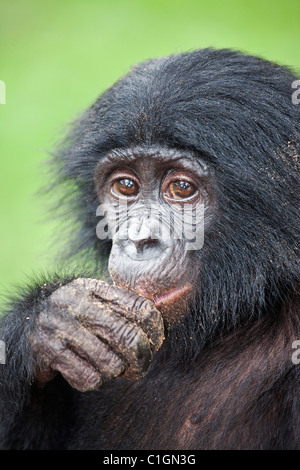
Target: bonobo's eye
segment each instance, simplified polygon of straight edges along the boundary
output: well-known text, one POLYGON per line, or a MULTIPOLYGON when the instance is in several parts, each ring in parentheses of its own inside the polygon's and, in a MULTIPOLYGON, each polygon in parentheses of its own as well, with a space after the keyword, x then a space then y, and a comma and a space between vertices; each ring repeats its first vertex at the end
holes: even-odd
POLYGON ((180 199, 187 198, 194 194, 195 190, 194 186, 189 183, 189 182, 182 180, 176 180, 178 181, 171 182, 168 187, 166 192, 169 197, 176 199, 180 199))
POLYGON ((196 184, 190 176, 181 172, 174 172, 165 179, 162 189, 163 197, 170 202, 182 202, 185 200, 193 200, 198 194, 198 190, 196 184))
POLYGON ((134 176, 130 174, 125 174, 122 176, 117 174, 112 180, 111 185, 111 192, 113 196, 118 197, 122 197, 133 198, 137 196, 139 192, 139 184, 134 176))
POLYGON ((133 180, 125 178, 127 179, 122 179, 114 182, 112 188, 113 191, 117 194, 125 196, 135 196, 138 192, 138 186, 133 180))

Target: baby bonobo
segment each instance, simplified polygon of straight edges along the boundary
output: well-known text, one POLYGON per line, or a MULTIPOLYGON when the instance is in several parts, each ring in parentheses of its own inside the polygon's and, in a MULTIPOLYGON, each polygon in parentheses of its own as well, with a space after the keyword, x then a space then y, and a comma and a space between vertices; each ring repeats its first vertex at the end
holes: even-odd
POLYGON ((63 196, 59 204, 74 237, 66 244, 65 274, 46 275, 18 293, 1 319, 0 338, 6 349, 6 362, 0 365, 0 447, 4 449, 151 449, 155 450, 236 449, 300 449, 300 375, 297 364, 292 359, 294 342, 300 339, 299 196, 300 108, 291 98, 299 80, 288 69, 262 59, 228 50, 205 49, 151 60, 138 65, 111 87, 75 122, 65 142, 58 149, 52 162, 57 173, 55 191, 63 196), (75 261, 81 268, 74 271, 75 261), (81 263, 89 267, 85 273, 81 263))

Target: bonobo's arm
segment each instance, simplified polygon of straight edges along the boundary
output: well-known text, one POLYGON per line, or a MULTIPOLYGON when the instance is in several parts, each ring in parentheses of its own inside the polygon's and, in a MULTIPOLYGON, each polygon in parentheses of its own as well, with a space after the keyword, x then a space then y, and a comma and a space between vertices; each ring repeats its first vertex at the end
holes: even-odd
MULTIPOLYGON (((54 406, 50 409, 51 405, 44 406, 43 398, 46 394, 51 396, 51 389, 47 394, 49 387, 40 390, 35 382, 35 366, 36 362, 31 348, 28 342, 29 335, 35 328, 38 315, 47 305, 47 299, 51 293, 66 283, 70 282, 73 278, 67 278, 63 281, 52 278, 49 282, 45 279, 35 283, 18 293, 10 303, 0 318, 0 340, 4 341, 6 355, 4 364, 0 364, 0 449, 23 448, 34 448, 40 445, 51 446, 51 442, 47 443, 44 432, 48 425, 48 417, 43 413, 49 408, 49 415, 54 412, 58 417, 64 406, 68 408, 72 392, 62 383, 56 385, 56 389, 62 388, 61 397, 57 411, 54 406)), ((59 442, 58 431, 55 438, 59 442)), ((54 401, 56 397, 52 396, 54 401)), ((50 428, 49 437, 51 432, 50 428)))
POLYGON ((152 303, 132 292, 92 279, 79 278, 72 281, 68 280, 46 283, 41 287, 36 287, 16 302, 1 322, 1 339, 6 344, 6 364, 0 365, 0 448, 63 448, 68 439, 68 433, 76 416, 76 397, 78 393, 97 388, 104 382, 119 376, 135 380, 144 376, 151 364, 152 352, 160 347, 164 338, 162 317, 152 303))

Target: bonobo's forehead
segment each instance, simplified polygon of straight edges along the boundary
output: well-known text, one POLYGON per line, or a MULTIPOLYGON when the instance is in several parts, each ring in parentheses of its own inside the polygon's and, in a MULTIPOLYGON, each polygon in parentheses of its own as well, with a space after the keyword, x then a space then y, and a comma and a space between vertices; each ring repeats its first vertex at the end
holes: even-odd
POLYGON ((193 150, 180 150, 171 148, 156 146, 146 147, 148 146, 138 146, 140 147, 128 148, 119 148, 111 150, 99 163, 98 168, 106 169, 123 166, 130 167, 143 172, 154 170, 157 172, 157 169, 163 170, 168 167, 181 168, 203 175, 209 174, 209 166, 202 160, 200 155, 197 155, 193 150))

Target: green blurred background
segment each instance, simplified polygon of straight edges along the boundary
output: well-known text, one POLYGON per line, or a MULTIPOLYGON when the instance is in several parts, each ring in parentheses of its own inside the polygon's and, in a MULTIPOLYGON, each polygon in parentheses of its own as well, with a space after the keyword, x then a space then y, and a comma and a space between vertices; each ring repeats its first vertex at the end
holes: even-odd
POLYGON ((54 269, 55 252, 51 242, 58 229, 57 225, 48 218, 46 200, 36 195, 44 180, 42 164, 68 122, 93 101, 107 87, 127 71, 134 63, 152 57, 209 46, 235 48, 251 53, 300 69, 300 0, 201 1, 187 0, 59 0, 1 0, 0 9, 1 40, 0 59, 0 79, 6 83, 6 104, 0 104, 0 291, 3 295, 14 289, 15 283, 22 282, 37 271, 54 269))

